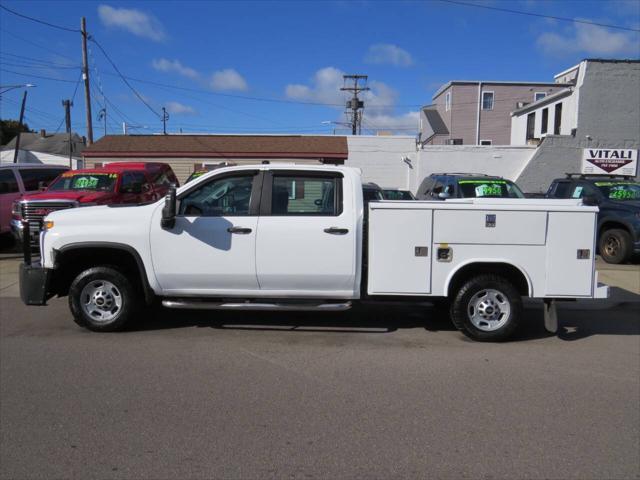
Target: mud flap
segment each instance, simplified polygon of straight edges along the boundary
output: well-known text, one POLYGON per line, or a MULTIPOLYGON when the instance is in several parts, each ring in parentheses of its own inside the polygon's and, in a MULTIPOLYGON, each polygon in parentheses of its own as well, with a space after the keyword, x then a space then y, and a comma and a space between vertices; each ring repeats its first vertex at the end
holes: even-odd
POLYGON ((545 329, 549 332, 553 333, 557 333, 558 329, 558 320, 556 304, 555 300, 551 299, 544 299, 544 319, 545 329))

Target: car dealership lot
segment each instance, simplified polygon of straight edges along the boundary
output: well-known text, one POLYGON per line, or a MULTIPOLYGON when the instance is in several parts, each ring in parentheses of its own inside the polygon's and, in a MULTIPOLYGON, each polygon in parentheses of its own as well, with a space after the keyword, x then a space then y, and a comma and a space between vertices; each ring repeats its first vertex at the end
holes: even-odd
POLYGON ((398 477, 503 478, 635 478, 640 474, 640 305, 639 266, 600 266, 600 279, 617 286, 610 300, 561 304, 559 335, 544 332, 539 305, 526 309, 528 324, 516 341, 497 345, 469 342, 431 307, 368 307, 344 314, 282 314, 156 311, 143 317, 135 330, 117 334, 91 334, 72 323, 65 299, 53 299, 47 308, 26 308, 17 297, 17 259, 0 259, 0 478, 260 478, 398 477))

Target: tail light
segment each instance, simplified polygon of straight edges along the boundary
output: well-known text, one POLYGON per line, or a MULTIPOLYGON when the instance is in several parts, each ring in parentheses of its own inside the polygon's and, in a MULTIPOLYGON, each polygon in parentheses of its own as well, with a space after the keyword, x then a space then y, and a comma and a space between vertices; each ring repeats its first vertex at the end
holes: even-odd
POLYGON ((12 214, 12 219, 19 221, 23 221, 22 208, 22 204, 18 201, 14 201, 12 205, 11 216, 12 214))

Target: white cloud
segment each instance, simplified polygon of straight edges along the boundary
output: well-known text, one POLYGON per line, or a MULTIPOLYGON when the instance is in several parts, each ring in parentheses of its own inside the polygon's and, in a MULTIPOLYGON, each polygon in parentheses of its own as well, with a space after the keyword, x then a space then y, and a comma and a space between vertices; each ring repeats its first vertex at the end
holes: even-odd
POLYGON ((581 54, 605 56, 628 55, 636 56, 640 55, 640 35, 635 33, 615 32, 600 26, 576 23, 563 34, 551 32, 545 32, 538 37, 537 44, 545 53, 558 56, 581 54))
POLYGON ((174 72, 191 79, 198 79, 200 76, 198 72, 194 69, 186 66, 182 64, 179 60, 170 60, 163 58, 158 59, 153 59, 152 64, 153 68, 159 71, 166 72, 174 72))
POLYGON ((165 104, 166 110, 171 114, 193 115, 197 114, 196 110, 193 107, 179 103, 180 102, 170 101, 165 104))
POLYGON ((214 72, 211 77, 210 86, 214 91, 235 90, 244 91, 248 89, 247 81, 234 69, 224 69, 214 72))
POLYGON ((115 8, 108 5, 99 5, 98 10, 99 17, 105 26, 119 28, 123 29, 138 36, 148 38, 155 41, 162 41, 166 38, 166 34, 162 25, 158 19, 154 16, 135 9, 115 8))
MULTIPOLYGON (((359 95, 365 103, 363 129, 388 130, 403 130, 398 133, 411 133, 407 129, 417 129, 418 111, 398 114, 395 112, 398 95, 397 91, 383 82, 375 81, 370 81, 368 86, 372 89, 359 95)), ((285 93, 287 97, 296 100, 314 102, 335 105, 337 109, 343 110, 347 95, 339 90, 343 85, 343 72, 335 67, 326 67, 317 71, 312 78, 309 85, 299 84, 290 84, 286 86, 285 93)), ((339 120, 344 121, 342 113, 339 120)))
POLYGON ((396 45, 390 44, 376 44, 369 47, 365 60, 367 63, 376 64, 387 64, 395 66, 406 67, 413 65, 414 61, 410 53, 396 45))

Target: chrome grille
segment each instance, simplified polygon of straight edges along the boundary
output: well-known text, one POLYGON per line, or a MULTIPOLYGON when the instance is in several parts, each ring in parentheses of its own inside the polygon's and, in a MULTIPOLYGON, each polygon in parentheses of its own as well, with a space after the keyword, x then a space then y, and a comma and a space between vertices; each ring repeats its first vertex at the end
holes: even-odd
MULTIPOLYGON (((28 222, 30 230, 33 234, 42 230, 43 220, 50 212, 76 207, 78 202, 72 201, 23 201, 21 203, 23 220, 28 222)), ((37 243, 37 235, 36 237, 36 241, 32 235, 32 243, 37 243)))

